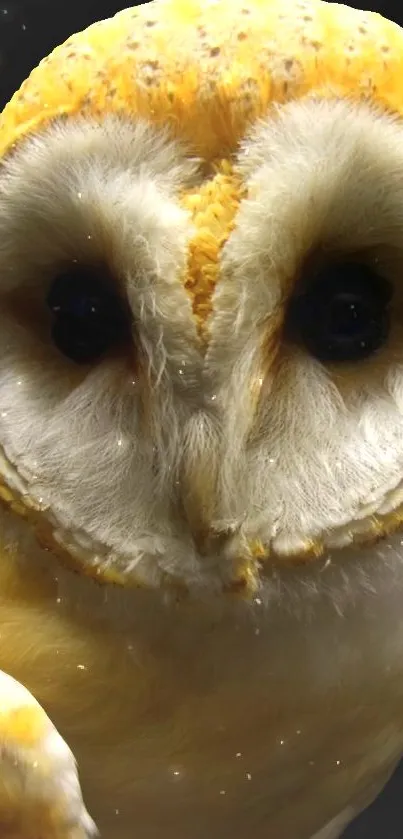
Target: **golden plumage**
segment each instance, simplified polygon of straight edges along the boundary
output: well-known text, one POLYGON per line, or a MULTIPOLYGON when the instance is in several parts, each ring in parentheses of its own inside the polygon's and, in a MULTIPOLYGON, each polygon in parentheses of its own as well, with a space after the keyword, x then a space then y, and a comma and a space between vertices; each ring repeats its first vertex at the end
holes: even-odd
POLYGON ((248 3, 237 0, 231 5, 210 0, 155 0, 151 3, 124 10, 111 19, 96 23, 83 32, 73 36, 40 63, 3 111, 0 130, 1 155, 22 136, 37 129, 53 117, 81 115, 103 117, 107 112, 143 116, 159 125, 169 126, 177 138, 188 143, 191 149, 209 163, 233 152, 250 123, 265 114, 272 103, 288 101, 312 92, 320 96, 339 95, 355 98, 369 97, 390 110, 401 113, 402 34, 399 27, 376 14, 318 0, 285 0, 281 3, 258 0, 248 3))

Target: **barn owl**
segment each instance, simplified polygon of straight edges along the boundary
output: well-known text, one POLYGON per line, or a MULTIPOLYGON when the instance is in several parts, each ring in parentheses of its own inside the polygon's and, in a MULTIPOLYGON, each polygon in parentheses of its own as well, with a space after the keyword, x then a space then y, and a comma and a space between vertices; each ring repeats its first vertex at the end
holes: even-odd
POLYGON ((118 839, 335 839, 380 791, 403 752, 403 375, 403 36, 400 28, 377 15, 315 0, 154 0, 76 34, 40 63, 0 116, 0 554, 0 835, 6 839, 118 839))

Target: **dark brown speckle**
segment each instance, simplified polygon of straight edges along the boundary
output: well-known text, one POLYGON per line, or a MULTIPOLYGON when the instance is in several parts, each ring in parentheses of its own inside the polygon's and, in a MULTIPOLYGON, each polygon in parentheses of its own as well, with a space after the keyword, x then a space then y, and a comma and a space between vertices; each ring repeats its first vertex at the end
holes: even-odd
POLYGON ((144 66, 152 70, 156 70, 160 68, 160 63, 158 59, 150 59, 146 61, 144 66))

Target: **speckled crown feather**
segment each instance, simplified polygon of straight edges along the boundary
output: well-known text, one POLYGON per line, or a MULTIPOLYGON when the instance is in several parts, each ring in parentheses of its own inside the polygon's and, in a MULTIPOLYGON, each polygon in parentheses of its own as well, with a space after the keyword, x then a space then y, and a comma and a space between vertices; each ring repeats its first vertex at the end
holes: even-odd
POLYGON ((157 123, 169 124, 175 134, 188 141, 198 154, 207 159, 221 157, 243 137, 248 123, 265 112, 271 103, 292 99, 312 90, 337 89, 341 95, 370 96, 389 109, 402 112, 403 35, 399 27, 378 15, 316 0, 155 0, 150 3, 122 11, 112 19, 96 23, 68 40, 40 63, 3 111, 0 122, 0 155, 4 154, 11 144, 52 117, 72 114, 99 115, 109 112, 142 115, 157 123))
POLYGON ((53 118, 79 115, 99 118, 109 113, 143 117, 157 125, 169 127, 173 135, 188 144, 190 152, 207 161, 214 174, 201 188, 182 197, 194 223, 197 232, 190 248, 184 285, 189 293, 200 334, 205 332, 218 270, 221 249, 229 235, 244 190, 232 167, 231 156, 250 124, 269 110, 271 103, 281 103, 313 92, 318 95, 368 98, 390 111, 402 113, 403 34, 399 27, 376 14, 316 0, 154 0, 150 3, 119 12, 114 18, 94 24, 68 40, 40 63, 7 105, 0 118, 0 153, 1 157, 23 137, 37 131, 53 118))

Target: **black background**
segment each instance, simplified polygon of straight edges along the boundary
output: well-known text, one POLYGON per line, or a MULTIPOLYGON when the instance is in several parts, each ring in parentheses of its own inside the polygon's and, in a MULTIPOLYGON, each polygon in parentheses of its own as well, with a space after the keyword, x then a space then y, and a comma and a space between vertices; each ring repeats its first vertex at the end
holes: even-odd
MULTIPOLYGON (((30 71, 51 49, 74 32, 84 28, 96 20, 113 15, 117 11, 129 5, 136 5, 135 0, 120 2, 114 0, 19 0, 0 0, 0 110, 30 71)), ((403 839, 403 763, 383 794, 371 808, 367 810, 347 832, 344 839, 403 839)), ((377 11, 403 25, 403 0, 362 0, 362 4, 351 0, 350 5, 377 11)))

